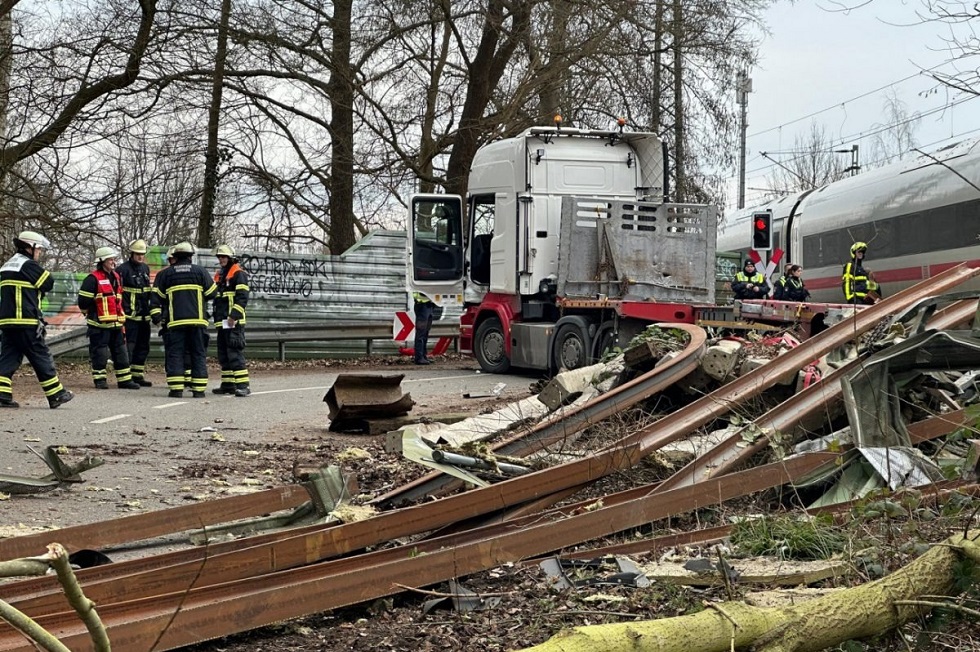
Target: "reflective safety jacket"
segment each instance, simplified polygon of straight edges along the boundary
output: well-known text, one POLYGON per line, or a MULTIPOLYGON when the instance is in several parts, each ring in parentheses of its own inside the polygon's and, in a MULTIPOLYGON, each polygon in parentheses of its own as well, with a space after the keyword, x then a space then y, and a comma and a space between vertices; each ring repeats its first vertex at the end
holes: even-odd
POLYGON ((810 294, 804 285, 802 279, 792 276, 782 276, 775 284, 774 295, 774 299, 779 300, 801 302, 805 301, 809 298, 810 294))
POLYGON ((151 298, 151 317, 167 315, 166 328, 190 326, 197 327, 207 327, 209 320, 204 300, 211 299, 217 291, 217 287, 205 269, 189 262, 179 261, 172 266, 161 270, 155 277, 153 294, 151 298))
POLYGON ((17 253, 0 267, 0 328, 17 327, 36 327, 43 317, 40 305, 43 294, 52 291, 54 284, 54 278, 34 259, 21 253, 17 253))
POLYGON ((868 275, 861 261, 854 258, 844 265, 842 276, 842 289, 846 302, 864 302, 868 292, 877 288, 877 284, 870 280, 868 275))
POLYGON ((130 321, 149 321, 150 317, 152 286, 150 280, 150 267, 144 263, 138 263, 131 259, 116 267, 116 272, 120 275, 123 285, 123 308, 126 319, 130 321))
POLYGON ((83 281, 78 293, 77 305, 86 313, 86 323, 97 328, 121 328, 125 320, 122 303, 122 281, 118 273, 114 271, 108 273, 97 269, 87 276, 83 281))
POLYGON ((219 268, 214 277, 214 281, 217 287, 217 292, 213 305, 213 317, 216 326, 220 327, 221 322, 229 317, 244 324, 246 320, 245 308, 248 302, 250 290, 248 283, 248 273, 237 263, 233 263, 226 267, 219 268))
POLYGON ((766 297, 770 292, 763 273, 757 272, 750 277, 742 271, 736 274, 734 281, 730 284, 736 299, 761 299, 766 297), (749 283, 756 287, 752 290, 748 289, 749 283))

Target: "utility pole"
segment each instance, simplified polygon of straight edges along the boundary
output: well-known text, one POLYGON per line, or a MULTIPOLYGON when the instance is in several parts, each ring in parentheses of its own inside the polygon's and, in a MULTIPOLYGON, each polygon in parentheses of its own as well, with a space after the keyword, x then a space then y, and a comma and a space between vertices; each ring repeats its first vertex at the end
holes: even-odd
POLYGON ((752 92, 752 81, 744 70, 738 74, 736 93, 736 100, 740 107, 740 123, 739 127, 740 139, 739 166, 738 209, 743 209, 745 205, 746 165, 746 142, 748 93, 752 92))

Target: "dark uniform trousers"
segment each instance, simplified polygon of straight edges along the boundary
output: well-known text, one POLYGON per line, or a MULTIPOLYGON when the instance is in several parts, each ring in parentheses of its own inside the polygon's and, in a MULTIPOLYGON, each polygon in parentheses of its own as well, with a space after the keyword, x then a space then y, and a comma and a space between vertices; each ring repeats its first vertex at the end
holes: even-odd
POLYGON ((164 334, 165 352, 165 366, 169 390, 179 390, 188 384, 193 392, 205 392, 207 384, 206 347, 207 329, 203 326, 179 326, 167 328, 164 334), (190 368, 190 377, 186 375, 185 359, 190 368))
POLYGON ((239 322, 233 329, 219 328, 217 332, 217 355, 222 370, 221 387, 234 390, 240 378, 244 378, 243 385, 248 385, 247 363, 244 354, 245 343, 244 328, 239 322))
POLYGON ((151 322, 147 320, 135 320, 127 319, 125 325, 125 337, 131 365, 132 377, 136 380, 142 380, 145 372, 145 364, 150 351, 151 322))
POLYGON ((27 327, 10 327, 2 329, 2 338, 0 338, 0 396, 11 399, 12 393, 11 375, 19 368, 25 356, 32 367, 45 395, 50 397, 64 390, 58 378, 51 354, 42 336, 38 335, 38 329, 34 326, 27 327))
POLYGON ((97 382, 107 380, 107 362, 111 358, 113 362, 117 383, 125 383, 132 380, 131 371, 126 340, 122 328, 101 328, 89 326, 87 330, 89 341, 89 353, 93 380, 97 382))

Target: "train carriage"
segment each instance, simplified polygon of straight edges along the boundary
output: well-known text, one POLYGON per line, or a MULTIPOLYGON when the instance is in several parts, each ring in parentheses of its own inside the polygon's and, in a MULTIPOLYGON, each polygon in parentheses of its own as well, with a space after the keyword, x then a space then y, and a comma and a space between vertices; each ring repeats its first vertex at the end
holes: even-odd
POLYGON ((730 215, 719 228, 718 251, 748 252, 751 236, 750 218, 755 211, 772 210, 774 245, 785 250, 783 261, 802 264, 813 301, 841 302, 841 269, 849 259, 849 247, 855 240, 870 243, 866 267, 874 273, 886 296, 966 260, 980 265, 980 138, 951 145, 936 152, 891 164, 808 191, 794 194, 730 215))

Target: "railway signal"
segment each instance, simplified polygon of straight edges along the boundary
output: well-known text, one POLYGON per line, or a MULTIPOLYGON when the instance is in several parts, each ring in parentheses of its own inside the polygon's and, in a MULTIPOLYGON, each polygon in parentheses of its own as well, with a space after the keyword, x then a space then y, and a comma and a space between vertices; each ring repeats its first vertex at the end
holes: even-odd
POLYGON ((757 251, 768 251, 772 249, 772 214, 768 212, 759 212, 752 215, 752 248, 757 251))

